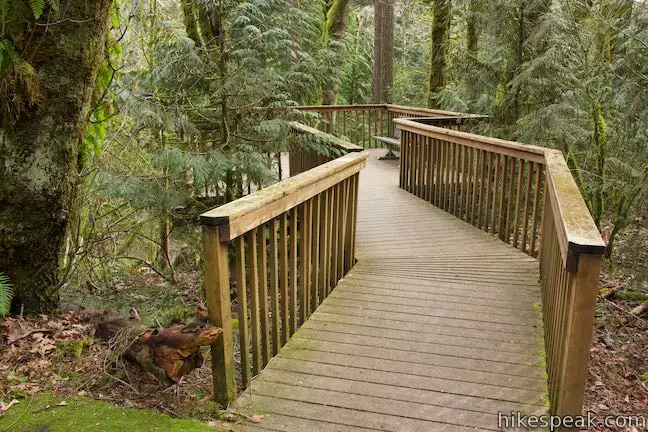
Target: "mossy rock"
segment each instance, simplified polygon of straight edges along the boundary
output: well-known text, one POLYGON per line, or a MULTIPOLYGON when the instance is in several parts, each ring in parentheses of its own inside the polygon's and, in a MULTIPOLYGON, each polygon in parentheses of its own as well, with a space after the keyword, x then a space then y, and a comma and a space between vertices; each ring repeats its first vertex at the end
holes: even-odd
POLYGON ((168 432, 218 432, 215 428, 197 421, 176 419, 148 410, 117 407, 113 405, 83 397, 70 397, 66 398, 43 392, 34 395, 33 399, 28 398, 15 405, 0 418, 0 430, 10 430, 14 432, 68 432, 72 431, 87 432, 161 431, 168 432))

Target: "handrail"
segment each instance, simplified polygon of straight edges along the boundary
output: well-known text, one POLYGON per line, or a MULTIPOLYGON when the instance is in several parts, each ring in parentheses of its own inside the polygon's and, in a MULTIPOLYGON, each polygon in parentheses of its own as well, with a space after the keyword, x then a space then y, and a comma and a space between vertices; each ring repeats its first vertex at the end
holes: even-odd
POLYGON ((547 169, 547 177, 553 213, 561 215, 559 221, 560 229, 558 239, 560 243, 565 265, 569 271, 575 271, 577 264, 577 259, 580 254, 603 256, 606 247, 583 199, 576 183, 562 154, 559 150, 545 149, 545 158, 547 169))
MULTIPOLYGON (((236 396, 233 325, 231 311, 230 284, 234 286, 238 301, 238 328, 242 387, 249 386, 251 377, 259 373, 351 268, 355 263, 355 244, 359 171, 365 166, 368 154, 352 144, 294 122, 293 129, 300 133, 310 133, 325 138, 325 142, 345 154, 339 157, 249 195, 202 214, 204 261, 204 289, 211 323, 224 330, 212 347, 212 371, 214 399, 226 407, 236 396)), ((292 152, 302 152, 301 148, 292 148, 292 152)))
POLYGON ((385 104, 386 110, 426 117, 430 116, 449 117, 457 117, 475 119, 484 119, 489 117, 485 115, 463 113, 459 112, 444 110, 425 108, 414 107, 391 104, 385 104))
POLYGON ((218 227, 220 231, 222 241, 229 241, 271 219, 300 204, 327 189, 343 178, 347 178, 357 173, 366 166, 367 152, 355 152, 338 158, 234 201, 201 214, 200 219, 202 225, 218 227))
POLYGON ((427 125, 408 119, 394 119, 394 123, 401 129, 401 187, 487 232, 533 256, 539 256, 546 360, 551 414, 576 415, 581 413, 601 262, 605 246, 561 152, 554 150, 427 125))
POLYGON ((309 111, 321 113, 321 118, 311 120, 314 126, 321 130, 335 135, 347 137, 356 144, 364 148, 384 148, 384 143, 374 137, 379 136, 394 136, 393 119, 400 117, 410 117, 420 118, 439 126, 458 129, 463 128, 472 121, 484 119, 488 116, 433 109, 409 107, 390 104, 359 104, 355 105, 316 105, 293 107, 299 111, 309 111))
POLYGON ((416 121, 398 118, 393 121, 399 125, 399 129, 414 132, 425 131, 427 136, 438 139, 445 140, 451 140, 456 143, 490 151, 501 149, 502 154, 518 157, 527 158, 532 161, 542 163, 544 160, 545 148, 531 145, 525 145, 511 141, 464 132, 421 123, 416 121))
POLYGON ((359 152, 364 150, 363 148, 330 134, 295 121, 289 123, 290 127, 297 132, 311 135, 320 138, 333 147, 348 152, 359 152))

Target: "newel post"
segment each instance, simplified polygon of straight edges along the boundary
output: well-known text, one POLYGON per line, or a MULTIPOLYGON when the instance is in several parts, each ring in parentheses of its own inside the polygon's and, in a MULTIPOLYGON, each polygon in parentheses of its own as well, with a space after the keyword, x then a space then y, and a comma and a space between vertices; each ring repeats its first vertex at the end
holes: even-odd
POLYGON ((204 287, 208 311, 211 324, 223 329, 222 335, 216 339, 215 343, 211 347, 213 388, 214 398, 221 406, 226 407, 236 397, 235 372, 233 344, 233 335, 231 315, 228 252, 227 242, 221 242, 218 227, 203 225, 204 271, 204 287))
POLYGON ((588 364, 595 313, 602 256, 581 254, 578 258, 576 272, 571 274, 568 304, 569 311, 565 325, 565 349, 560 374, 561 382, 557 400, 555 404, 555 414, 563 416, 568 415, 581 415, 587 376, 588 364))

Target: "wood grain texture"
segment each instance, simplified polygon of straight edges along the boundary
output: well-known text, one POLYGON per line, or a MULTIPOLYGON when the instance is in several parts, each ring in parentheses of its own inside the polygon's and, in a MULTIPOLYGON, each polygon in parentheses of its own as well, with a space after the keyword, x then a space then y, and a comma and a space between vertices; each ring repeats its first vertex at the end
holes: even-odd
MULTIPOLYGON (((376 160, 383 151, 371 150, 367 169, 361 173, 357 196, 359 203, 357 216, 342 210, 349 220, 357 217, 356 255, 358 262, 235 403, 237 409, 266 415, 262 423, 243 423, 232 426, 235 431, 458 431, 497 430, 497 411, 520 410, 531 415, 546 412, 546 381, 542 362, 543 338, 538 307, 540 296, 537 261, 509 245, 398 187, 398 167, 396 162, 376 160)), ((352 181, 347 192, 350 200, 356 198, 352 181)), ((442 156, 453 154, 451 147, 442 156)))

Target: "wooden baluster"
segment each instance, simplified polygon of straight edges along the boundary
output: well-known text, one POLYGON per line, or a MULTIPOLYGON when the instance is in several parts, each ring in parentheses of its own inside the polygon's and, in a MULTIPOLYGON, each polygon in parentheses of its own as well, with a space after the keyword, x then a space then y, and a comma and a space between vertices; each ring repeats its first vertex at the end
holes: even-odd
POLYGON ((363 148, 367 148, 366 139, 365 125, 366 125, 365 111, 363 108, 362 113, 362 146, 363 148))
POLYGON ((339 201, 338 216, 340 224, 336 225, 337 233, 337 244, 338 246, 336 258, 337 262, 336 266, 337 268, 337 272, 335 282, 336 286, 338 282, 345 274, 344 267, 345 233, 346 233, 347 220, 349 185, 349 180, 345 179, 341 184, 340 191, 341 189, 341 195, 339 201))
POLYGON ((285 345, 290 334, 290 319, 289 315, 290 311, 289 288, 289 251, 288 222, 288 212, 286 212, 281 215, 280 224, 280 277, 281 299, 281 319, 282 323, 281 332, 281 346, 285 345))
POLYGON ((273 219, 269 221, 270 237, 270 261, 269 265, 270 275, 271 322, 272 321, 271 333, 272 351, 273 356, 278 354, 280 346, 280 333, 281 325, 279 299, 279 260, 278 255, 277 220, 273 219))
POLYGON ((237 289, 239 329, 239 339, 241 362, 241 374, 243 385, 247 388, 250 384, 250 372, 249 331, 248 319, 247 296, 246 277, 245 254, 245 241, 244 236, 240 236, 234 240, 234 253, 235 257, 234 270, 237 289))
POLYGON ((460 183, 459 206, 459 218, 465 221, 465 209, 464 204, 467 191, 467 180, 466 176, 467 172, 467 147, 462 145, 458 148, 460 148, 460 163, 461 167, 460 171, 461 177, 459 183, 460 183))
POLYGON ((212 363, 212 376, 214 392, 214 399, 222 406, 227 406, 236 397, 236 387, 234 377, 235 373, 230 293, 228 254, 227 243, 221 241, 218 229, 211 227, 203 227, 203 242, 205 262, 205 279, 204 283, 207 305, 211 324, 224 330, 221 337, 217 338, 211 347, 212 363))
POLYGON ((479 186, 479 191, 477 205, 478 214, 477 215, 477 223, 476 227, 481 229, 483 201, 484 184, 486 157, 486 152, 480 149, 479 152, 480 168, 478 176, 479 186))
POLYGON ((447 210, 449 213, 453 213, 454 207, 456 201, 455 197, 456 191, 454 182, 455 174, 456 148, 456 144, 449 141, 448 162, 448 205, 447 210))
POLYGON ((426 151, 426 191, 425 200, 432 203, 432 197, 434 184, 433 179, 433 168, 434 164, 433 151, 432 140, 429 136, 424 138, 424 143, 426 151))
POLYGON ((406 133, 404 130, 401 135, 401 152, 399 172, 399 186, 401 189, 405 189, 406 169, 407 145, 407 140, 406 133))
POLYGON ((453 178, 454 188, 453 196, 452 213, 453 215, 457 216, 460 207, 459 203, 460 189, 460 176, 461 168, 460 164, 461 160, 461 147, 459 144, 455 144, 454 149, 453 156, 455 160, 454 167, 454 174, 453 178))
POLYGON ((536 239, 540 233, 537 233, 538 225, 539 220, 541 211, 539 207, 539 197, 541 192, 543 175, 543 165, 539 164, 537 166, 535 188, 533 204, 533 223, 531 235, 531 247, 530 251, 532 256, 537 257, 538 253, 536 249, 536 239))
MULTIPOLYGON (((378 110, 372 110, 371 113, 372 114, 374 127, 373 128, 373 134, 374 136, 378 135, 378 110)), ((382 146, 381 144, 374 140, 374 146, 377 148, 382 146)))
POLYGON ((433 139, 436 154, 435 175, 435 200, 434 205, 441 209, 442 205, 441 202, 443 196, 442 191, 443 184, 442 179, 443 155, 443 147, 442 142, 437 139, 433 139))
POLYGON ((522 239, 521 250, 526 253, 527 249, 527 240, 529 232, 529 221, 530 201, 532 182, 533 173, 534 169, 534 165, 531 161, 527 161, 527 169, 525 201, 524 210, 523 235, 522 239))
POLYGON ((349 271, 355 264, 355 240, 357 216, 358 184, 359 175, 356 174, 349 178, 349 198, 347 214, 347 228, 346 241, 345 241, 347 253, 345 257, 346 266, 345 273, 349 271))
POLYGON ((354 110, 355 120, 355 128, 354 126, 355 132, 355 138, 354 143, 357 145, 361 146, 360 139, 359 119, 359 112, 356 108, 356 110, 354 110))
POLYGON ((406 185, 406 189, 408 192, 412 192, 413 182, 413 162, 415 151, 415 147, 414 136, 411 132, 407 132, 407 145, 406 166, 407 176, 406 185))
POLYGON ((505 237, 504 241, 507 243, 511 243, 511 239, 510 237, 512 225, 512 217, 513 207, 515 200, 513 193, 515 180, 515 176, 516 158, 511 157, 509 163, 508 189, 507 196, 507 207, 506 214, 505 237))
POLYGON ((368 116, 367 114, 368 120, 368 129, 367 133, 368 135, 367 139, 368 141, 368 147, 370 148, 374 148, 374 144, 371 137, 372 133, 372 114, 373 114, 372 110, 368 110, 368 116))
POLYGON ((520 211, 523 179, 524 165, 524 161, 520 159, 518 162, 517 183, 517 190, 515 202, 514 226, 513 239, 512 243, 514 247, 518 248, 519 230, 519 213, 520 211))
POLYGON ((333 215, 331 225, 331 232, 330 236, 331 242, 330 270, 329 275, 329 289, 327 293, 327 297, 335 286, 337 281, 338 269, 337 267, 338 263, 337 257, 338 251, 338 236, 337 234, 340 229, 340 224, 341 224, 339 208, 340 208, 341 183, 338 183, 333 189, 334 196, 332 210, 333 208, 333 215))
POLYGON ((418 145, 419 150, 418 153, 418 189, 416 195, 420 198, 424 198, 425 182, 425 152, 424 137, 419 134, 416 138, 418 145))
POLYGON ((248 253, 248 264, 250 280, 250 318, 252 341, 251 345, 252 351, 252 376, 256 375, 262 370, 262 358, 260 312, 258 266, 257 249, 258 251, 257 230, 254 229, 247 233, 248 253))
MULTIPOLYGON (((298 294, 297 288, 298 274, 298 208, 293 208, 290 212, 290 223, 289 227, 290 247, 290 306, 290 335, 294 334, 297 328, 298 294)), ((302 203, 302 207, 305 207, 306 203, 302 203)), ((302 263, 302 267, 304 267, 306 263, 302 263)))
POLYGON ((264 224, 257 228, 257 239, 259 243, 259 257, 258 261, 259 267, 259 298, 261 325, 262 357, 263 368, 268 364, 270 357, 269 317, 268 296, 268 282, 267 278, 268 274, 267 259, 267 247, 266 228, 264 224))
POLYGON ((487 162, 486 181, 486 201, 484 211, 484 223, 483 230, 487 232, 489 231, 490 222, 490 218, 492 190, 492 180, 493 162, 493 158, 494 154, 492 152, 488 152, 487 162))
POLYGON ((505 219, 504 208, 506 204, 510 198, 506 194, 506 186, 507 180, 508 166, 509 156, 502 155, 501 177, 500 192, 500 198, 498 214, 498 223, 497 228, 498 232, 498 236, 501 240, 505 241, 505 219))
MULTIPOLYGON (((493 193, 492 201, 491 218, 490 233, 494 235, 497 231, 496 226, 500 225, 499 224, 497 216, 497 202, 499 185, 500 180, 499 178, 500 172, 501 154, 494 154, 493 156, 494 170, 492 187, 493 193)), ((501 202, 501 196, 500 199, 501 202)))
POLYGON ((322 193, 321 218, 319 226, 320 230, 320 249, 321 247, 319 265, 320 269, 319 290, 316 296, 317 300, 314 305, 316 309, 326 296, 328 288, 330 245, 330 223, 332 196, 332 190, 328 189, 322 193))
POLYGON ((309 296, 312 273, 311 264, 312 221, 312 216, 313 198, 301 205, 299 217, 300 217, 300 283, 301 296, 300 294, 300 311, 301 325, 305 322, 308 316, 309 306, 309 296))
POLYGON ((440 197, 439 208, 444 209, 445 211, 446 206, 445 206, 447 195, 446 189, 447 183, 446 185, 447 163, 447 143, 444 141, 438 140, 441 147, 441 155, 440 178, 440 197))
POLYGON ((312 232, 313 232, 311 248, 312 248, 312 263, 313 267, 312 276, 312 281, 309 294, 308 317, 314 311, 317 304, 317 295, 319 286, 320 274, 322 271, 320 264, 320 245, 323 239, 321 237, 321 229, 322 219, 321 221, 323 193, 321 193, 314 198, 313 207, 313 219, 312 232))

